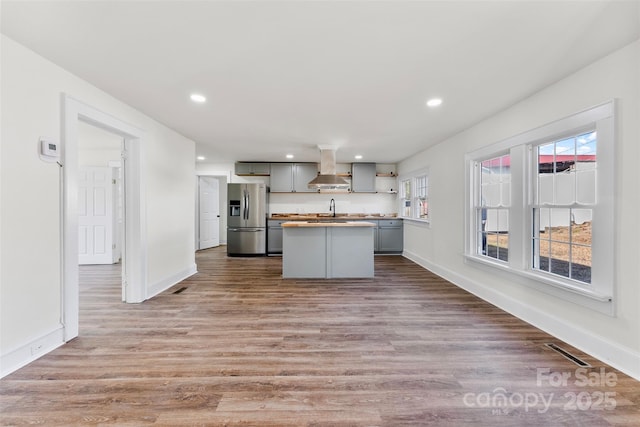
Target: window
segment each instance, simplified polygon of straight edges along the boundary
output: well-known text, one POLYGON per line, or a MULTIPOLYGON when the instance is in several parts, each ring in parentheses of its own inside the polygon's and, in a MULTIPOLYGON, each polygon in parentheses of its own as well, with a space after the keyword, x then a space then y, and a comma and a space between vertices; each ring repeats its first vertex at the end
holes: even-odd
POLYGON ((465 259, 524 277, 519 283, 608 314, 612 314, 615 282, 614 268, 615 202, 615 103, 611 101, 467 154, 467 176, 465 224, 465 259))
POLYGON ((531 207, 534 225, 532 239, 534 269, 561 276, 581 282, 591 283, 593 208, 596 202, 597 139, 594 131, 535 146, 536 165, 532 179, 534 183, 533 203, 531 207))
POLYGON ((406 179, 401 181, 401 191, 400 200, 401 204, 400 209, 401 216, 408 218, 412 217, 411 216, 411 179, 406 179))
POLYGON ((510 168, 510 156, 507 154, 477 162, 475 166, 479 174, 477 181, 479 187, 475 207, 476 224, 478 236, 477 242, 481 244, 476 249, 477 254, 503 261, 508 261, 509 233, 509 215, 511 175, 510 168))
POLYGON ((428 220, 429 211, 428 208, 428 178, 426 175, 422 175, 414 178, 415 185, 414 198, 414 204, 416 211, 413 218, 428 220))
POLYGON ((400 215, 406 219, 413 219, 426 222, 429 221, 429 182, 428 175, 422 171, 422 172, 411 174, 411 176, 405 177, 400 180, 400 215))

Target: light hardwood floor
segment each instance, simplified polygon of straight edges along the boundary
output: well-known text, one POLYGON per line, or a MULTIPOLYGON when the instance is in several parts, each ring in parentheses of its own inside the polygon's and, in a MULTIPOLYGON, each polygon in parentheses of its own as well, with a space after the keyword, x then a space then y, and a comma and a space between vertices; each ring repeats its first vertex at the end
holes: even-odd
POLYGON ((0 425, 97 425, 142 426, 146 425, 375 426, 437 425, 444 426, 575 426, 640 425, 640 383, 460 289, 399 256, 375 257, 376 278, 369 280, 282 280, 280 258, 227 258, 223 247, 197 253, 198 274, 142 305, 121 304, 117 270, 109 266, 81 268, 81 320, 80 337, 0 381, 0 425), (593 365, 586 373, 605 383, 597 386, 581 385, 579 367, 544 345, 552 341, 593 365), (549 379, 558 379, 560 374, 569 375, 566 385, 555 386, 549 379))

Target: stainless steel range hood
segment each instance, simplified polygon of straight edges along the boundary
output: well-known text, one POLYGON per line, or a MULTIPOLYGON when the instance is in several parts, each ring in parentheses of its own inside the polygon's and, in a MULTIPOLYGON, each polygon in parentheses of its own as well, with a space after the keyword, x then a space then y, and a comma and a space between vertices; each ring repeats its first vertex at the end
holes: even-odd
POLYGON ((318 176, 308 183, 308 188, 321 189, 348 189, 351 184, 341 177, 336 175, 336 150, 332 147, 323 147, 319 146, 321 155, 320 170, 320 174, 318 176))

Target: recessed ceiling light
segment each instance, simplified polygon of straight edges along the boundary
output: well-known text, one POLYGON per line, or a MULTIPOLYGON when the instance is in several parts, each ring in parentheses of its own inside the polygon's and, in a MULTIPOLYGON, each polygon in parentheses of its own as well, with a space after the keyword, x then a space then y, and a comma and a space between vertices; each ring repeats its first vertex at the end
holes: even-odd
POLYGON ((442 104, 442 99, 438 98, 434 98, 427 101, 426 105, 430 107, 434 107, 438 106, 442 104))
POLYGON ((355 155, 355 159, 361 159, 364 157, 361 155, 355 155))
POLYGON ((286 154, 286 158, 290 159, 294 158, 294 155, 292 154, 286 154))
POLYGON ((199 94, 193 93, 195 94, 191 94, 190 99, 195 102, 198 103, 202 103, 206 102, 206 97, 200 94, 199 94))
POLYGON ((207 159, 203 156, 197 156, 197 160, 201 160, 200 161, 207 159))

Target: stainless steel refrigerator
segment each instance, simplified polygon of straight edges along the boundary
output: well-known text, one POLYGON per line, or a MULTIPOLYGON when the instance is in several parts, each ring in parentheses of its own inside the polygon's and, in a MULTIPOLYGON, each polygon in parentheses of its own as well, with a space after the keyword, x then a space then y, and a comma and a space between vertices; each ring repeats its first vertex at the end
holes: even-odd
POLYGON ((267 188, 265 184, 228 184, 227 240, 227 255, 233 256, 266 255, 266 229, 267 207, 267 188))

